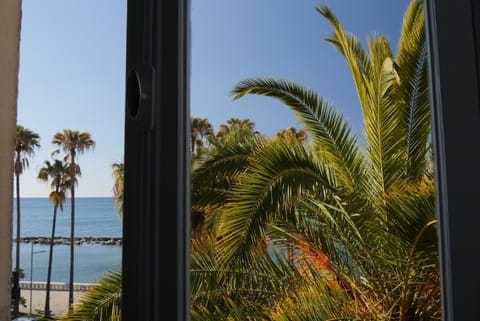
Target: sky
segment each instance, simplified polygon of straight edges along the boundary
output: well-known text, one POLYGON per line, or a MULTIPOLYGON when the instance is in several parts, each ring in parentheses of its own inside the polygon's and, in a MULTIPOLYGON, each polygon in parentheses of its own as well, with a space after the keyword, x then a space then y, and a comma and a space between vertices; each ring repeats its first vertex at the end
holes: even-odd
MULTIPOLYGON (((289 126, 300 126, 289 109, 271 98, 248 96, 233 102, 229 91, 241 80, 261 76, 276 77, 294 81, 317 92, 336 106, 350 122, 355 133, 362 135, 361 112, 348 68, 338 52, 324 40, 332 28, 315 10, 318 5, 327 4, 332 8, 346 30, 351 31, 365 44, 368 34, 386 34, 395 52, 403 14, 409 1, 405 0, 320 0, 191 0, 191 116, 208 118, 215 128, 232 117, 251 119, 256 123, 256 130, 269 135, 289 126)), ((107 197, 112 195, 111 163, 123 161, 124 135, 124 94, 126 31, 126 0, 23 0, 20 53, 19 90, 17 123, 38 133, 41 138, 41 147, 30 162, 30 167, 21 175, 21 197, 47 197, 50 191, 49 185, 38 181, 36 177, 45 160, 51 160, 51 151, 56 148, 50 143, 54 134, 66 128, 89 132, 96 143, 95 150, 79 156, 82 172, 76 194, 80 197, 107 197)))

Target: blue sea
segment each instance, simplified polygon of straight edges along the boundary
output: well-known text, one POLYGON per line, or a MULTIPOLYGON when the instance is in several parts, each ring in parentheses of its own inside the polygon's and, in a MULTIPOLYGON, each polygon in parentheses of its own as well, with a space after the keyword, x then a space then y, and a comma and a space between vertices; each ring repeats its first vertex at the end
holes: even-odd
MULTIPOLYGON (((85 236, 104 237, 122 237, 121 221, 115 208, 113 198, 75 198, 75 237, 85 236)), ((120 266, 122 251, 121 246, 85 244, 75 246, 75 271, 74 282, 79 283, 93 283, 107 271, 116 269, 120 266)), ((53 212, 53 204, 46 198, 21 198, 21 237, 50 237, 53 212)), ((54 245, 52 272, 52 282, 68 282, 69 276, 69 257, 70 253, 68 245, 54 245)), ((46 281, 47 275, 48 255, 49 245, 33 244, 33 281, 46 281)), ((62 212, 59 210, 57 215, 56 236, 69 237, 70 233, 70 199, 67 199, 62 212)), ((20 247, 20 267, 24 270, 25 276, 24 281, 30 281, 30 266, 32 247, 31 243, 22 243, 20 247)), ((14 203, 14 216, 13 237, 16 238, 16 203, 14 203)), ((12 266, 15 262, 15 243, 12 247, 12 266)))

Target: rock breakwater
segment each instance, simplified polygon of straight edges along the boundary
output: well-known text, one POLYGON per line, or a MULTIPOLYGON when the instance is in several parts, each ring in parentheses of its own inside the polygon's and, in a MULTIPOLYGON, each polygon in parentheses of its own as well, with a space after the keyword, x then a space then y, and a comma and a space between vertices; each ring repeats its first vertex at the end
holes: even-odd
MULTIPOLYGON (((122 245, 122 238, 114 237, 75 237, 75 245, 89 244, 108 245, 114 245, 118 246, 122 245)), ((50 244, 50 237, 23 237, 19 239, 21 243, 27 243, 42 244, 46 245, 50 244)), ((70 238, 66 237, 59 236, 54 238, 54 245, 70 245, 70 238)))

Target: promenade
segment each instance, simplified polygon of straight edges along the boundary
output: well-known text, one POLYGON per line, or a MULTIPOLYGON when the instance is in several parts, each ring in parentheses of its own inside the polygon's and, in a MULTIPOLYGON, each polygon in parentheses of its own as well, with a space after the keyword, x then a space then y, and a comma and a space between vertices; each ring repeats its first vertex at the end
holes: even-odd
MULTIPOLYGON (((55 283, 57 282, 51 284, 50 301, 50 308, 54 316, 61 316, 68 308, 68 285, 64 283, 55 283)), ((44 310, 45 300, 45 282, 33 282, 32 291, 32 313, 37 314, 44 310)), ((20 284, 22 297, 26 298, 26 307, 21 306, 19 311, 26 313, 30 313, 30 282, 21 282, 20 284)), ((76 283, 74 286, 74 302, 77 302, 81 295, 83 293, 90 288, 94 284, 76 283)))

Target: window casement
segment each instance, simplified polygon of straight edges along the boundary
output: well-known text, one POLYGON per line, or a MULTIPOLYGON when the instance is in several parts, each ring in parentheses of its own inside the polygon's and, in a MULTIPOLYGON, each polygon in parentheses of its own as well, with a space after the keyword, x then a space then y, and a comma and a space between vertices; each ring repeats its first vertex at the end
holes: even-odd
POLYGON ((478 1, 474 0, 449 1, 445 0, 427 0, 426 6, 430 56, 430 71, 432 106, 432 119, 437 191, 437 210, 440 221, 440 241, 442 292, 444 320, 477 320, 479 313, 478 303, 480 284, 480 276, 477 271, 478 253, 480 253, 480 243, 476 239, 480 222, 478 206, 480 170, 480 124, 478 39, 475 39, 475 28, 479 28, 478 1))
POLYGON ((125 135, 125 182, 123 234, 124 239, 122 268, 123 273, 122 320, 189 320, 188 297, 189 198, 189 159, 187 134, 189 130, 187 33, 188 29, 188 1, 129 0, 127 10, 126 104, 125 135))

